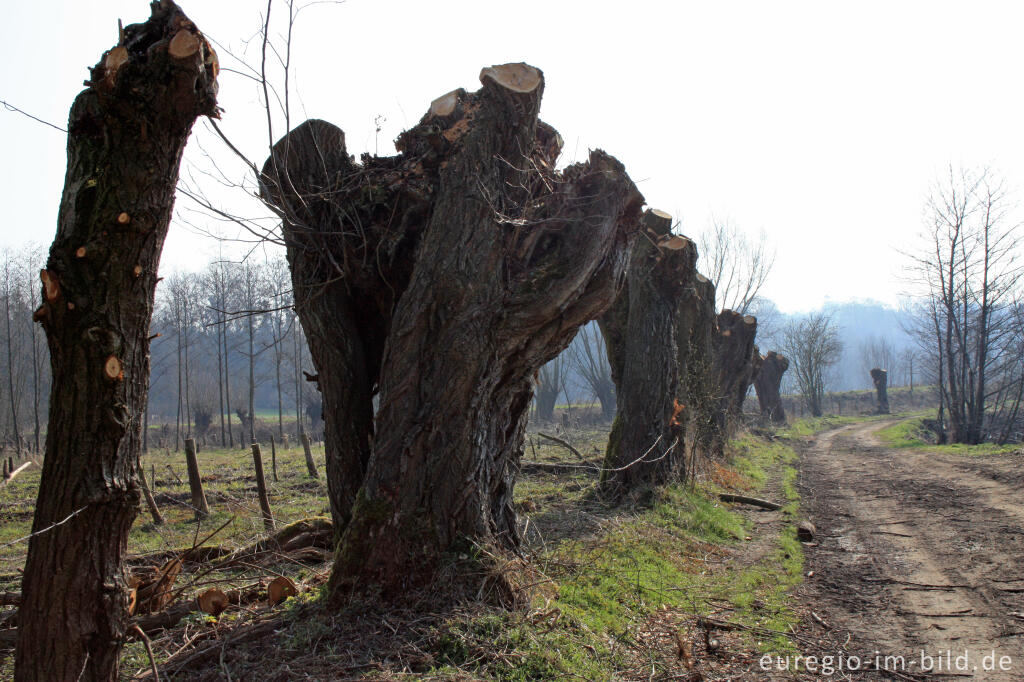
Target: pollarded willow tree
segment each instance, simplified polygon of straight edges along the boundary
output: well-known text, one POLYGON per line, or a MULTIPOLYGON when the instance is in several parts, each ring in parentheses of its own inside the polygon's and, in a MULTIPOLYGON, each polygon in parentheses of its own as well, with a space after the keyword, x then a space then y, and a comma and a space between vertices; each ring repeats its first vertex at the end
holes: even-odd
POLYGON ((383 158, 365 155, 357 165, 346 151, 343 131, 325 121, 308 120, 279 141, 263 168, 262 196, 281 214, 298 313, 309 343, 324 404, 327 468, 332 513, 341 534, 330 585, 332 604, 342 603, 351 584, 375 584, 391 597, 430 581, 447 551, 479 541, 510 549, 519 542, 512 496, 535 372, 569 343, 581 325, 602 313, 615 298, 638 227, 643 198, 616 159, 598 150, 587 162, 555 171, 562 140, 554 129, 538 120, 543 84, 542 72, 524 63, 483 68, 478 92, 454 91, 435 100, 419 123, 397 139, 398 156, 383 158))
POLYGON ((781 383, 783 376, 789 367, 789 359, 775 351, 769 351, 761 358, 760 369, 754 379, 755 388, 762 417, 776 424, 786 424, 786 417, 780 394, 781 383))
POLYGON ((713 340, 714 351, 713 374, 718 406, 715 412, 716 428, 714 450, 715 454, 722 454, 725 443, 735 431, 744 401, 751 385, 760 370, 761 358, 756 342, 757 322, 755 317, 726 309, 720 312, 717 319, 717 332, 713 340))
POLYGON ((648 209, 643 218, 644 233, 634 248, 626 281, 614 304, 598 321, 606 343, 612 378, 615 384, 618 410, 609 437, 601 479, 604 488, 619 494, 643 487, 681 479, 685 474, 683 405, 680 401, 680 346, 688 341, 679 337, 679 301, 685 289, 693 284, 697 253, 692 241, 671 233, 671 216, 659 211, 648 209))
POLYGON ((42 278, 44 302, 34 315, 46 332, 51 357, 52 383, 45 457, 23 581, 23 601, 19 613, 15 676, 17 680, 117 680, 118 653, 127 633, 129 598, 122 565, 129 530, 138 511, 140 496, 137 480, 143 411, 147 400, 149 368, 149 332, 160 253, 171 218, 180 160, 195 119, 201 115, 216 116, 217 56, 195 26, 171 0, 153 2, 150 20, 123 28, 120 40, 92 70, 88 86, 75 100, 69 117, 68 164, 56 234, 42 278))

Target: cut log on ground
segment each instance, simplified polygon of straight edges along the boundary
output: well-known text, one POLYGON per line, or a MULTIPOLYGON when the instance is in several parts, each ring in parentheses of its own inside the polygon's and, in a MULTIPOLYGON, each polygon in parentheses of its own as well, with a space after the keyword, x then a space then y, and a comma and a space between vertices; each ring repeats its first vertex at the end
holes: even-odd
MULTIPOLYGON (((173 628, 184 618, 190 614, 198 612, 202 610, 198 599, 188 599, 179 601, 159 612, 145 615, 134 618, 132 622, 136 625, 147 635, 152 635, 160 631, 173 628)), ((260 590, 257 586, 241 590, 233 590, 225 592, 229 605, 240 605, 251 604, 260 600, 260 590)))
POLYGON ((15 669, 15 680, 116 680, 120 648, 128 632, 128 592, 122 565, 128 534, 139 508, 140 492, 137 477, 142 425, 149 384, 149 336, 159 258, 172 214, 180 161, 194 121, 200 116, 218 116, 211 46, 172 0, 152 2, 149 21, 124 27, 119 43, 101 58, 71 108, 68 125, 67 170, 54 239, 41 277, 45 300, 36 318, 44 327, 50 352, 52 380, 45 456, 26 563, 15 669), (193 35, 199 46, 190 57, 175 60, 167 51, 171 41, 182 29, 193 35), (89 258, 75 257, 82 244, 89 244, 89 258), (122 212, 134 217, 126 226, 116 219, 122 212), (110 377, 111 356, 117 359, 118 372, 110 377))
POLYGON ((483 69, 479 92, 451 92, 395 143, 400 154, 387 158, 366 156, 356 165, 346 151, 343 131, 323 121, 308 120, 279 141, 263 169, 261 193, 284 218, 283 229, 297 309, 317 371, 324 407, 327 476, 332 516, 344 533, 330 582, 331 604, 342 604, 350 584, 382 586, 385 596, 396 596, 432 580, 444 553, 467 541, 513 548, 520 539, 511 498, 535 371, 565 348, 581 325, 602 313, 613 299, 638 227, 643 199, 617 160, 598 150, 586 162, 555 171, 562 138, 537 118, 544 81, 539 70, 521 63, 483 69))
POLYGON ((782 509, 782 505, 768 500, 743 495, 728 493, 719 493, 718 498, 725 502, 746 504, 756 506, 773 511, 782 509))

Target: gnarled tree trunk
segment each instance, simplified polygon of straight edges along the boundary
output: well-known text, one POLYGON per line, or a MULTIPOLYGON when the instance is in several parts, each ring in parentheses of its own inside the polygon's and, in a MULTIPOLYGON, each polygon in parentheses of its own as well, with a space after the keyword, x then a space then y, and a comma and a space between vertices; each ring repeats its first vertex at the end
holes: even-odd
POLYGON ((680 402, 679 347, 687 341, 679 339, 679 297, 695 276, 696 250, 691 240, 671 234, 671 217, 659 211, 648 210, 643 219, 644 235, 636 241, 625 283, 614 304, 598 321, 606 341, 612 377, 616 387, 617 412, 609 437, 601 480, 607 489, 620 494, 640 487, 669 482, 685 475, 683 406, 680 402))
POLYGON ((876 390, 876 395, 877 403, 876 408, 877 414, 890 414, 890 407, 887 392, 887 371, 879 368, 874 368, 869 371, 876 390))
POLYGON ((698 454, 709 455, 717 430, 716 416, 718 408, 718 391, 714 374, 714 340, 717 335, 716 292, 715 284, 698 272, 695 276, 690 287, 684 289, 678 303, 679 311, 677 319, 679 324, 678 339, 687 341, 679 345, 679 363, 686 428, 686 449, 691 458, 698 454))
POLYGON ((124 28, 121 40, 92 70, 89 87, 77 97, 70 112, 67 171, 55 238, 42 276, 45 302, 35 315, 47 333, 53 378, 43 470, 24 575, 15 670, 16 680, 117 680, 118 652, 127 632, 128 598, 122 567, 128 533, 140 505, 138 473, 142 417, 147 399, 149 367, 149 328, 160 253, 171 217, 180 160, 193 123, 199 115, 216 115, 216 56, 201 34, 172 1, 154 2, 149 21, 124 28))
POLYGON ((755 369, 755 357, 760 358, 755 342, 757 325, 756 318, 742 315, 729 309, 719 312, 717 323, 718 331, 714 339, 714 375, 716 380, 718 407, 715 417, 717 428, 717 440, 714 446, 715 454, 720 454, 724 445, 735 429, 735 423, 742 411, 743 402, 753 380, 755 369))
POLYGON ((780 389, 782 378, 789 366, 789 359, 773 351, 769 351, 762 359, 760 371, 755 375, 754 384, 762 417, 767 419, 776 424, 786 424, 786 417, 780 394, 780 389))
POLYGON ((318 371, 325 409, 328 479, 333 515, 344 530, 330 584, 332 604, 340 604, 352 584, 377 584, 388 597, 431 580, 445 552, 471 540, 513 548, 519 540, 511 500, 535 373, 569 343, 579 326, 603 312, 614 299, 638 225, 642 198, 618 161, 600 151, 560 173, 553 170, 562 142, 556 131, 537 120, 544 79, 539 70, 521 63, 483 69, 479 92, 455 91, 436 100, 419 124, 398 138, 398 157, 364 157, 358 166, 348 157, 340 129, 320 121, 308 121, 278 142, 264 169, 263 194, 282 212, 298 312, 318 371), (374 419, 372 401, 379 392, 379 406, 374 419))

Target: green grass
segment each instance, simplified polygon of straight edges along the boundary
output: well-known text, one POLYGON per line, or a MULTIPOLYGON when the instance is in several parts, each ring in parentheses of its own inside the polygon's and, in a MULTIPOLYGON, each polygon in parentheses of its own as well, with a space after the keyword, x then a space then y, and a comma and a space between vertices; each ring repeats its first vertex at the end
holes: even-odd
POLYGON ((930 451, 953 454, 974 456, 1004 454, 1019 451, 1021 446, 1017 444, 1000 445, 992 443, 985 443, 977 445, 971 445, 956 443, 939 445, 928 440, 928 431, 924 424, 926 416, 917 416, 903 420, 876 432, 880 439, 890 446, 898 449, 911 448, 926 449, 930 451))
MULTIPOLYGON (((210 542, 228 547, 247 545, 264 532, 256 495, 254 471, 250 449, 206 448, 197 455, 211 513, 198 528, 200 538, 234 516, 234 521, 210 542)), ((156 475, 155 496, 166 523, 155 527, 144 504, 134 523, 128 541, 128 555, 154 552, 191 546, 198 529, 190 505, 190 496, 184 454, 167 451, 152 451, 142 457, 142 467, 148 479, 154 471, 156 475)), ((320 478, 315 481, 308 477, 302 448, 277 449, 279 482, 272 481, 270 446, 262 448, 271 506, 278 526, 311 516, 329 516, 322 448, 314 447, 314 458, 320 470, 320 478)), ((17 572, 23 565, 28 543, 19 542, 7 547, 2 546, 30 534, 41 470, 34 466, 0 489, 0 575, 10 579, 0 579, 0 590, 18 590, 17 572)))
POLYGON ((876 417, 825 415, 821 417, 805 417, 793 420, 790 424, 778 432, 779 436, 785 438, 813 436, 817 433, 833 428, 869 420, 876 417))
MULTIPOLYGON (((738 510, 719 501, 715 484, 667 486, 655 491, 644 507, 609 507, 596 493, 593 471, 574 473, 526 475, 516 486, 516 502, 545 533, 546 541, 530 546, 531 562, 519 566, 518 584, 533 585, 529 608, 508 610, 476 605, 467 613, 452 616, 435 628, 430 648, 432 674, 507 680, 544 680, 568 677, 602 680, 620 679, 622 670, 669 665, 661 660, 637 661, 642 634, 663 606, 677 623, 692 615, 712 615, 763 631, 742 637, 747 650, 783 654, 795 650, 785 633, 797 620, 789 593, 802 580, 803 552, 790 523, 780 533, 758 529, 738 510), (763 551, 742 560, 748 542, 762 542, 763 551)), ((235 515, 237 519, 214 542, 226 546, 247 544, 262 532, 248 451, 211 448, 198 455, 213 515, 202 524, 203 533, 235 515)), ((777 490, 786 498, 786 519, 795 520, 799 513, 795 452, 786 439, 745 435, 732 443, 728 475, 752 491, 777 490)), ((307 478, 300 447, 278 452, 280 482, 271 484, 272 505, 280 525, 300 518, 328 513, 325 485, 307 478)), ((136 554, 190 545, 197 529, 190 510, 184 504, 161 504, 169 523, 155 528, 143 509, 130 534, 129 551, 136 554)), ((302 650, 327 635, 325 620, 313 612, 323 607, 314 591, 295 601, 296 616, 283 647, 302 650)), ((157 492, 187 503, 188 489, 183 454, 162 452, 143 457, 144 472, 157 471, 157 492)), ((0 515, 0 543, 27 533, 32 517, 11 514, 6 505, 0 515)), ((599 461, 607 433, 597 429, 573 436, 573 444, 593 462, 599 461)), ((18 510, 31 511, 39 470, 21 476, 1 496, 17 490, 18 510)), ((535 439, 527 449, 527 460, 576 462, 562 447, 535 439)), ((0 573, 13 573, 23 559, 24 543, 0 551, 0 573)), ((138 644, 126 646, 122 669, 130 671, 146 666, 148 659, 138 644)), ((800 420, 795 430, 801 434, 836 425, 835 420, 800 420)), ((264 452, 265 468, 270 475, 269 448, 264 452)))
MULTIPOLYGON (((680 616, 709 615, 724 603, 730 605, 729 621, 777 632, 746 637, 749 648, 772 653, 794 652, 794 645, 784 633, 798 620, 791 606, 790 592, 802 579, 804 556, 792 524, 772 539, 763 556, 747 566, 732 557, 756 530, 739 512, 718 501, 715 486, 672 485, 657 490, 649 507, 605 517, 599 528, 585 537, 570 537, 544 549, 533 559, 549 589, 540 590, 527 611, 494 611, 452 619, 438 630, 438 674, 474 674, 488 679, 537 680, 571 677, 599 680, 614 680, 635 661, 637 635, 657 610, 664 607, 680 616)), ((786 499, 786 518, 795 519, 799 512, 794 450, 785 442, 747 435, 734 442, 734 471, 755 491, 777 480, 786 499)), ((581 480, 543 482, 528 479, 517 486, 517 499, 538 505, 537 515, 550 514, 551 505, 595 505, 581 480)), ((647 670, 662 663, 646 661, 647 670)))

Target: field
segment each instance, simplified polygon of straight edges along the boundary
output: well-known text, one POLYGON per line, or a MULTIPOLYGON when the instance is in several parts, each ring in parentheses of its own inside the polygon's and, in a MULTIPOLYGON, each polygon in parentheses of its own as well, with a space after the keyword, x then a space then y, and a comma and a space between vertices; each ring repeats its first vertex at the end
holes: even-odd
MULTIPOLYGON (((249 450, 206 449, 198 454, 211 515, 197 524, 192 510, 183 453, 149 453, 143 461, 166 524, 156 527, 143 506, 129 539, 129 563, 133 571, 155 570, 216 529, 209 553, 193 552, 175 586, 179 609, 210 586, 256 598, 229 608, 218 619, 193 611, 167 629, 146 627, 161 675, 176 679, 217 679, 225 668, 237 679, 274 679, 286 670, 320 678, 337 675, 391 678, 411 673, 439 679, 549 679, 571 673, 593 680, 683 674, 693 657, 704 659, 704 670, 744 670, 759 653, 794 651, 793 629, 800 620, 789 594, 802 580, 803 553, 792 522, 801 514, 793 449, 807 435, 836 424, 836 420, 797 421, 788 431, 747 433, 731 443, 729 462, 712 462, 697 474, 697 483, 649 490, 616 507, 603 499, 596 484, 607 429, 589 428, 560 433, 584 455, 582 462, 561 446, 531 433, 516 497, 525 539, 521 557, 498 557, 483 547, 453 560, 452 570, 484 570, 493 589, 447 604, 435 604, 428 593, 407 613, 394 610, 374 621, 374 603, 356 594, 347 613, 326 613, 320 596, 331 562, 324 548, 283 549, 230 555, 264 537, 249 450), (730 491, 776 498, 786 505, 779 513, 720 503, 717 492, 730 491), (276 576, 288 576, 300 594, 276 607, 267 606, 265 587, 276 576)), ((277 528, 306 518, 328 516, 321 448, 314 448, 321 479, 308 477, 301 448, 278 450, 278 481, 267 480, 277 528)), ((39 472, 33 467, 0 491, 3 502, 0 542, 0 591, 17 592, 39 472)), ((125 648, 122 670, 125 679, 147 675, 151 665, 143 641, 134 641, 125 648)), ((263 447, 267 477, 272 480, 269 448, 263 447)), ((10 657, 0 660, 0 673, 9 673, 10 657)))

